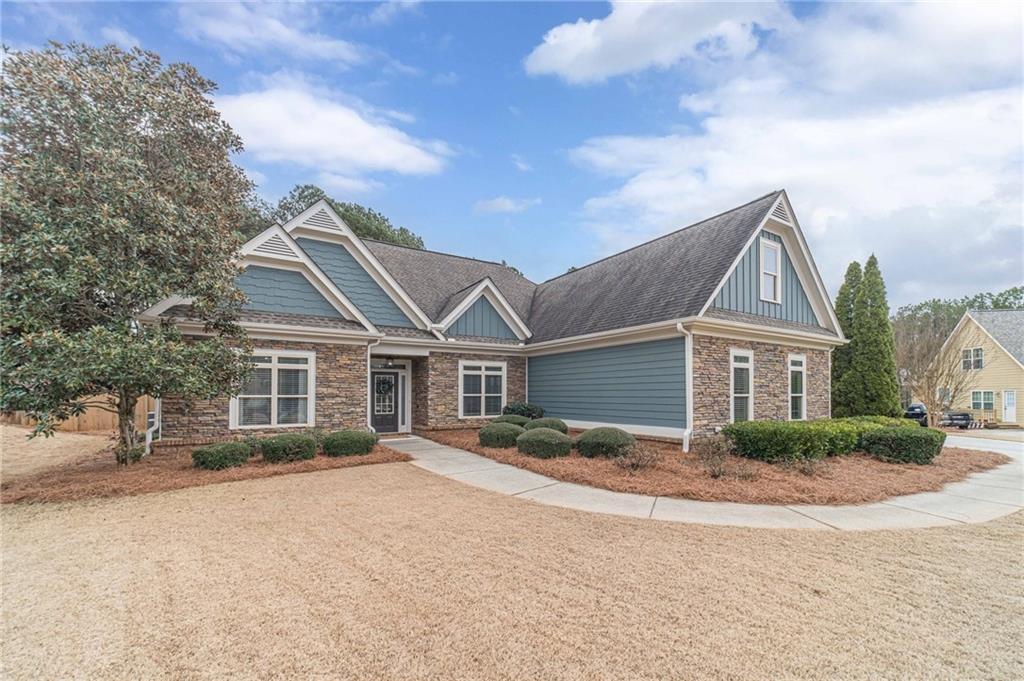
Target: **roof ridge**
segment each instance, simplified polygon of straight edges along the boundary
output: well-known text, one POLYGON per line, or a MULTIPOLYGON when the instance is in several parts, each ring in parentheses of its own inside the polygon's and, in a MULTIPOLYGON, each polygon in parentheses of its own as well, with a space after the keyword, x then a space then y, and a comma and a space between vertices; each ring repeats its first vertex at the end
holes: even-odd
MULTIPOLYGON (((512 269, 512 266, 505 263, 451 253, 424 248, 419 248, 377 239, 358 237, 365 242, 371 242, 418 252, 424 252, 472 261, 512 269)), ((536 286, 536 284, 520 273, 520 277, 536 286)), ((477 280, 477 284, 481 280, 477 280)))
POLYGON ((779 189, 765 194, 738 206, 723 211, 649 240, 591 262, 541 282, 539 286, 576 273, 591 266, 619 256, 666 238, 715 219, 732 212, 739 210, 764 199, 772 195, 781 193, 785 189, 779 189))

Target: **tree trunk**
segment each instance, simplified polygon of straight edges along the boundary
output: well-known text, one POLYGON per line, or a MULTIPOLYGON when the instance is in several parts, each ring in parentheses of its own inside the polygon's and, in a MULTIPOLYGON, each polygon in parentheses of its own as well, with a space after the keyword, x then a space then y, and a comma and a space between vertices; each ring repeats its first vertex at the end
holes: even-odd
POLYGON ((126 390, 119 390, 118 395, 117 407, 119 440, 116 452, 118 464, 125 465, 138 460, 137 447, 137 433, 135 427, 135 411, 138 400, 138 396, 126 390))

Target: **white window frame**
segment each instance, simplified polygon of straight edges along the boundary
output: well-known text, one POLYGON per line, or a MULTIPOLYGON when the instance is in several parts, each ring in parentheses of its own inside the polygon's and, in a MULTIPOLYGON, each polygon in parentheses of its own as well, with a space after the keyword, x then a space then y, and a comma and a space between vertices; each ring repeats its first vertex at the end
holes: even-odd
POLYGON ((729 401, 730 423, 735 422, 735 399, 737 396, 735 392, 734 370, 738 366, 749 369, 749 380, 748 393, 739 395, 741 397, 746 396, 748 399, 748 409, 747 420, 751 421, 754 420, 754 359, 752 350, 747 350, 734 348, 730 348, 729 383, 729 401), (749 362, 736 364, 735 357, 746 357, 749 362))
POLYGON ((787 415, 788 420, 806 420, 807 408, 807 361, 805 354, 788 354, 787 369, 788 392, 787 415), (801 413, 798 419, 792 419, 792 397, 801 397, 801 413), (802 393, 794 393, 793 390, 792 380, 794 371, 799 371, 802 375, 801 383, 802 389, 802 393), (800 361, 801 365, 797 367, 792 366, 794 361, 800 361))
MULTIPOLYGON (((507 403, 507 395, 508 385, 506 361, 464 360, 459 360, 458 371, 458 413, 460 419, 493 419, 500 415, 507 403), (502 378, 501 408, 498 414, 489 415, 485 414, 487 393, 484 392, 486 384, 485 375, 498 375, 498 372, 486 372, 488 367, 500 367, 500 374, 502 378), (464 410, 464 377, 467 373, 481 376, 481 413, 477 415, 465 415, 464 410), (466 371, 465 366, 481 366, 481 371, 466 371)), ((469 396, 476 396, 474 393, 469 396)))
POLYGON ((781 304, 782 300, 782 284, 781 280, 782 260, 782 245, 769 239, 761 237, 760 244, 760 264, 758 285, 761 300, 775 304, 781 304), (765 267, 766 261, 765 254, 767 249, 775 250, 777 271, 775 273, 767 272, 765 267), (766 274, 773 276, 775 283, 775 291, 771 292, 774 295, 770 295, 764 289, 764 278, 766 274))
MULTIPOLYGON (((267 363, 254 363, 257 368, 271 368, 271 420, 269 424, 240 425, 240 410, 238 396, 232 396, 229 406, 229 428, 233 430, 245 430, 291 428, 306 428, 313 427, 316 421, 315 408, 316 352, 281 350, 255 349, 250 356, 269 356, 271 361, 267 363), (278 371, 281 367, 287 369, 303 368, 307 369, 307 420, 301 423, 289 424, 277 424, 278 371), (283 357, 308 359, 306 365, 279 364, 278 359, 283 357)), ((285 396, 286 397, 302 397, 301 395, 285 396)))
POLYGON ((995 411, 995 403, 996 405, 995 394, 996 394, 994 390, 980 389, 978 390, 972 390, 971 395, 971 409, 975 411, 995 411), (985 408, 986 401, 984 400, 985 393, 990 394, 992 398, 990 403, 992 405, 990 409, 985 408), (974 395, 981 395, 977 403, 981 405, 980 407, 974 407, 975 400, 974 395))
POLYGON ((982 346, 976 346, 978 347, 966 348, 963 349, 961 362, 963 371, 980 370, 984 368, 984 351, 982 346))

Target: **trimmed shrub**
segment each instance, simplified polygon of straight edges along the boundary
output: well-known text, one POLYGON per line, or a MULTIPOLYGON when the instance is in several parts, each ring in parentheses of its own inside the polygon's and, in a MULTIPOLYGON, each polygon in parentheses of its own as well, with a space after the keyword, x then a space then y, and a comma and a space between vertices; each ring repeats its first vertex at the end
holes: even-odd
POLYGON ((544 459, 569 455, 573 443, 569 436, 559 431, 548 428, 539 427, 525 431, 517 437, 516 444, 519 452, 534 457, 544 459))
POLYGON ((514 423, 508 422, 493 422, 480 428, 479 433, 479 441, 481 445, 485 447, 502 448, 508 448, 516 446, 516 441, 519 435, 523 434, 525 431, 523 427, 514 423))
POLYGON ((863 433, 864 450, 877 459, 888 462, 899 463, 930 464, 941 451, 946 437, 944 432, 928 428, 902 426, 898 428, 880 428, 863 433))
POLYGON ((544 409, 540 406, 524 402, 508 403, 502 410, 502 415, 513 415, 524 416, 530 419, 535 419, 543 417, 544 413, 544 409))
POLYGON ((212 444, 197 448, 192 453, 193 467, 209 470, 219 470, 243 465, 250 457, 252 453, 252 448, 244 442, 226 442, 212 444))
POLYGON ((314 458, 317 448, 315 438, 309 435, 297 434, 283 434, 272 437, 264 438, 260 441, 260 447, 264 461, 272 463, 286 462, 314 458))
POLYGON ((616 457, 624 455, 636 445, 636 440, 634 436, 620 429, 612 427, 598 427, 587 431, 578 436, 575 441, 575 445, 582 456, 590 458, 595 457, 616 457))
POLYGON ((490 423, 510 423, 522 427, 531 420, 529 417, 513 414, 504 414, 491 420, 490 423))
POLYGON ((322 438, 322 448, 325 455, 332 457, 369 454, 379 439, 378 434, 365 431, 346 430, 329 433, 322 438))
POLYGON ((726 425, 721 431, 731 442, 738 455, 771 463, 782 462, 795 462, 806 459, 818 459, 827 456, 830 438, 825 429, 812 427, 810 423, 804 422, 774 421, 748 421, 726 425))
MULTIPOLYGON (((825 419, 816 421, 807 422, 806 426, 820 430, 826 434, 828 439, 827 450, 827 456, 843 455, 851 453, 857 448, 861 432, 868 429, 854 423, 845 422, 841 420, 831 420, 825 419)), ((874 428, 874 424, 869 424, 870 428, 874 428)))
POLYGON ((568 434, 568 427, 562 420, 555 418, 538 418, 530 421, 523 426, 526 430, 545 428, 555 430, 564 434, 568 434))

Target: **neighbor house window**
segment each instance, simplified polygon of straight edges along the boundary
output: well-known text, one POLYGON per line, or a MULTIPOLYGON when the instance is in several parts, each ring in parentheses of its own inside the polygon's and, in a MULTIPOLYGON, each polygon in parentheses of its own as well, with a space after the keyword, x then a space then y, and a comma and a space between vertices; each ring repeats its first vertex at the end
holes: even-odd
POLYGON ((753 356, 752 351, 733 349, 730 352, 730 393, 731 397, 730 414, 730 421, 735 422, 752 420, 752 388, 753 356))
POLYGON ((315 420, 314 411, 315 353, 280 351, 259 351, 251 357, 253 368, 243 383, 239 394, 230 401, 230 427, 237 428, 312 426, 315 420))
POLYGON ((984 364, 983 355, 983 348, 979 347, 966 349, 962 350, 962 366, 963 370, 978 370, 982 369, 984 364))
POLYGON ((806 404, 805 367, 806 359, 804 355, 789 355, 789 420, 804 420, 806 416, 806 404))
POLYGON ((499 416, 506 403, 506 362, 476 362, 462 359, 459 364, 459 418, 499 416))
POLYGON ((781 303, 781 279, 780 275, 781 263, 781 245, 767 239, 761 239, 761 268, 760 281, 761 291, 760 295, 761 299, 768 302, 781 303))
POLYGON ((989 391, 977 390, 972 392, 972 396, 971 401, 973 410, 994 410, 994 391, 989 391))

